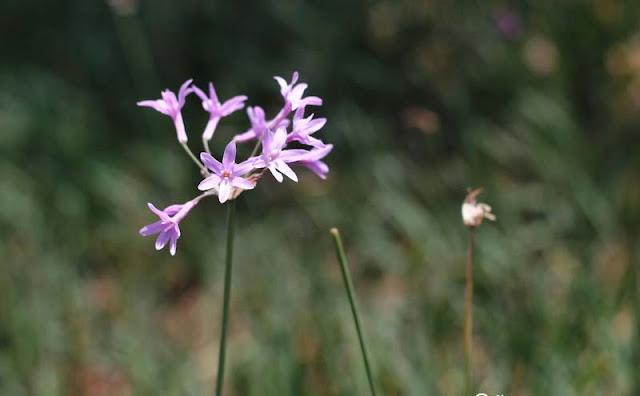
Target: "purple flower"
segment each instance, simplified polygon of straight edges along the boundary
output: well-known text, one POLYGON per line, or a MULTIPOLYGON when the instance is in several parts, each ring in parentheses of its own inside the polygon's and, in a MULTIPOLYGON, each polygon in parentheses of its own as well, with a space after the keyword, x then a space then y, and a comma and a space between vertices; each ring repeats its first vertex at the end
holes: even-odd
POLYGON ((262 142, 263 148, 261 156, 256 158, 252 165, 256 168, 268 168, 274 177, 278 182, 282 182, 283 178, 282 173, 297 183, 298 179, 297 176, 290 167, 289 164, 306 166, 316 173, 320 177, 324 179, 328 171, 328 166, 320 160, 326 156, 332 149, 333 145, 322 145, 322 147, 309 151, 304 149, 291 149, 285 150, 287 135, 285 128, 280 128, 274 133, 268 130, 265 134, 262 142))
POLYGON ((256 168, 268 168, 274 177, 278 182, 282 182, 283 178, 282 173, 297 183, 298 178, 291 168, 287 164, 288 160, 296 155, 301 155, 304 150, 282 150, 286 144, 287 133, 285 128, 278 128, 275 133, 267 130, 263 137, 262 144, 263 148, 261 156, 255 159, 253 166, 256 168))
POLYGON ((304 166, 308 168, 313 172, 319 177, 324 180, 325 180, 328 173, 329 169, 328 165, 322 161, 317 160, 315 161, 300 161, 295 164, 297 165, 304 166))
POLYGON ((322 99, 314 96, 303 97, 308 85, 298 81, 298 72, 294 72, 289 83, 281 77, 274 77, 279 85, 284 104, 273 118, 267 119, 263 108, 256 106, 246 108, 252 126, 243 133, 237 134, 226 147, 220 163, 210 154, 208 143, 212 138, 221 119, 245 107, 246 96, 238 95, 221 103, 218 97, 213 84, 209 82, 208 93, 193 85, 191 79, 182 84, 177 94, 168 90, 161 91, 161 99, 140 101, 136 105, 150 107, 172 118, 178 139, 192 159, 197 163, 205 177, 198 185, 198 189, 204 192, 190 201, 180 205, 172 205, 160 210, 148 202, 148 206, 160 219, 139 229, 142 236, 157 235, 155 246, 158 251, 169 243, 171 256, 176 254, 178 240, 181 235, 179 223, 201 199, 216 194, 221 203, 234 199, 245 190, 252 190, 258 181, 268 170, 278 182, 282 182, 286 176, 297 183, 298 177, 292 169, 294 165, 307 167, 324 180, 329 172, 329 166, 322 161, 333 149, 333 145, 326 145, 319 139, 312 136, 326 125, 326 118, 314 118, 314 114, 305 116, 306 106, 322 106, 322 99), (205 152, 200 154, 201 164, 186 145, 188 139, 181 111, 185 104, 186 97, 194 92, 202 101, 202 106, 210 115, 202 136, 205 152), (236 164, 236 142, 245 142, 257 139, 256 148, 262 146, 261 154, 236 164), (286 148, 292 141, 297 147, 303 145, 307 148, 286 148))
POLYGON ((142 236, 147 236, 159 233, 155 246, 157 250, 162 249, 170 240, 170 251, 171 255, 175 255, 177 247, 177 241, 181 235, 179 225, 180 222, 196 204, 197 200, 193 200, 181 205, 172 205, 166 208, 162 211, 158 210, 153 204, 148 203, 148 207, 161 219, 154 223, 144 226, 139 232, 142 236))
POLYGON ((262 137, 262 136, 267 128, 267 124, 265 118, 265 113, 263 109, 258 106, 253 107, 247 107, 247 113, 249 118, 252 125, 252 128, 245 132, 237 135, 234 137, 234 141, 242 143, 249 141, 253 139, 262 137))
MULTIPOLYGON (((310 151, 302 150, 300 151, 306 151, 306 153, 302 153, 296 156, 291 156, 290 160, 292 165, 304 166, 308 168, 322 179, 326 179, 329 169, 328 165, 321 160, 329 154, 333 147, 333 145, 329 144, 319 148, 317 148, 310 151)), ((287 150, 291 152, 295 150, 287 150)))
POLYGON ((244 107, 244 103, 247 99, 247 96, 242 95, 236 96, 226 101, 222 104, 220 103, 215 90, 213 84, 209 82, 209 97, 202 90, 197 87, 193 87, 194 92, 202 99, 202 105, 204 109, 210 113, 210 117, 206 127, 203 133, 203 139, 207 141, 211 140, 220 119, 244 107))
MULTIPOLYGON (((276 130, 282 127, 287 127, 291 123, 287 118, 292 111, 312 105, 317 106, 322 105, 322 99, 314 96, 303 98, 303 94, 307 87, 305 83, 296 84, 299 76, 297 72, 294 72, 290 85, 281 77, 274 77, 280 86, 282 95, 286 102, 283 107, 274 118, 268 121, 266 120, 264 110, 257 106, 252 108, 248 108, 247 112, 251 121, 252 128, 243 133, 237 135, 233 138, 237 142, 243 143, 257 138, 260 139, 266 129, 276 130)), ((314 133, 307 131, 307 134, 314 133)))
POLYGON ((294 115, 293 119, 292 132, 286 137, 286 143, 293 141, 297 141, 304 144, 318 148, 324 147, 324 143, 320 140, 315 138, 310 135, 316 132, 326 124, 326 118, 313 119, 313 114, 306 118, 304 118, 304 111, 305 107, 299 107, 294 115))
POLYGON ((249 172, 253 167, 253 157, 239 164, 235 164, 236 150, 236 143, 232 140, 226 147, 223 156, 222 164, 208 153, 201 153, 200 157, 206 167, 210 169, 213 173, 202 181, 197 188, 203 191, 217 188, 220 203, 224 203, 229 199, 233 187, 239 188, 245 190, 253 189, 255 186, 252 182, 242 176, 249 172))
POLYGON ((290 105, 290 111, 296 110, 299 107, 309 105, 313 105, 318 106, 322 105, 322 99, 318 97, 313 96, 305 98, 302 97, 308 85, 304 83, 295 84, 298 80, 299 76, 298 72, 294 71, 290 85, 282 77, 276 76, 274 78, 280 86, 281 90, 281 94, 285 100, 285 103, 290 105))
POLYGON ((170 116, 174 123, 176 130, 178 139, 180 143, 185 143, 188 141, 181 112, 181 110, 185 103, 185 98, 194 90, 190 86, 192 80, 190 79, 181 86, 177 97, 172 91, 168 90, 162 91, 162 99, 141 101, 136 104, 139 106, 143 106, 150 107, 166 115, 170 116))

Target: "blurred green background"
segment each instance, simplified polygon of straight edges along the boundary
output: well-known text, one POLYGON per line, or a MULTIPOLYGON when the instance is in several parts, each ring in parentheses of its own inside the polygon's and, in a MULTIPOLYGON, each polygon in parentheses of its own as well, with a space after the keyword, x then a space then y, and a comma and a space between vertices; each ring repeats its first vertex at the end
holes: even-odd
MULTIPOLYGON (((214 199, 205 200, 183 223, 177 256, 153 248, 154 239, 138 236, 138 230, 155 219, 146 202, 162 207, 195 197, 199 173, 180 148, 168 117, 134 105, 192 78, 201 86, 213 80, 221 99, 244 93, 272 115, 282 103, 273 75, 289 78, 294 69, 326 103, 314 113, 329 120, 318 136, 335 146, 327 161, 332 169, 326 182, 302 169, 298 184, 267 179, 240 197, 226 386, 226 395, 365 395, 368 391, 358 344, 328 230, 335 225, 343 232, 380 392, 386 395, 456 395, 463 390, 462 328, 466 234, 459 211, 467 186, 486 188, 480 198, 492 205, 499 221, 482 226, 477 233, 474 314, 474 362, 478 393, 514 395, 640 395, 640 45, 639 2, 618 0, 487 2, 294 0, 237 2, 216 0, 2 1, 0 12, 0 395, 204 395, 212 392, 216 372, 223 271, 225 208, 214 199)), ((232 135, 247 128, 246 115, 240 111, 222 122, 212 143, 218 155, 232 135)), ((207 118, 196 99, 190 97, 184 112, 194 151, 207 118)))

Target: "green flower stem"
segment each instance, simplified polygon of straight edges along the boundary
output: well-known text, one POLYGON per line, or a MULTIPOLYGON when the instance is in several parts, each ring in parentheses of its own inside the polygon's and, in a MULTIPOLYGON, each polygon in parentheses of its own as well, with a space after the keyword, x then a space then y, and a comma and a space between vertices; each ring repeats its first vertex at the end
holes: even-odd
POLYGON ((221 331, 217 379, 216 392, 216 396, 221 396, 223 386, 225 362, 226 348, 226 342, 228 322, 229 306, 231 283, 231 275, 233 256, 233 246, 235 222, 235 199, 228 202, 226 250, 226 260, 225 269, 224 288, 223 305, 221 331))
POLYGON ((262 141, 259 137, 249 157, 252 157, 256 155, 262 141))
POLYGON ((201 170, 206 172, 208 173, 205 166, 197 159, 186 143, 181 143, 181 145, 185 151, 194 162, 201 170))
POLYGON ((376 394, 368 356, 367 348, 360 321, 351 279, 347 266, 347 262, 339 232, 337 228, 332 228, 330 232, 334 240, 336 252, 341 269, 350 304, 362 353, 368 380, 370 386, 371 394, 375 396, 376 394))
POLYGON ((471 396, 473 386, 472 363, 472 308, 473 286, 473 249, 474 229, 470 227, 469 230, 469 238, 467 255, 466 272, 465 305, 464 328, 464 341, 465 363, 465 374, 466 394, 471 396))
POLYGON ((211 153, 208 142, 210 142, 206 139, 204 138, 202 139, 203 145, 204 147, 206 152, 211 155, 211 153))

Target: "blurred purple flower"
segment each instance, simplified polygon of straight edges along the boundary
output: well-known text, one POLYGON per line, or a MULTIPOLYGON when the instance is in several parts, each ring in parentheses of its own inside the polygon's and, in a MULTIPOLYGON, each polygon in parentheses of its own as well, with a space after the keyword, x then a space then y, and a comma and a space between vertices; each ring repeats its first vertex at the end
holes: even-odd
POLYGON ((319 148, 317 148, 302 154, 297 157, 291 158, 293 161, 292 165, 297 165, 307 167, 319 177, 324 180, 329 171, 329 168, 327 164, 321 160, 329 154, 333 147, 333 145, 329 144, 319 148))
POLYGON ((221 104, 218 98, 213 84, 210 81, 209 86, 209 97, 202 90, 195 86, 194 85, 193 90, 202 100, 202 105, 205 110, 209 112, 210 117, 206 127, 203 133, 203 139, 207 141, 211 140, 220 119, 244 107, 244 103, 247 99, 247 96, 243 95, 236 96, 228 100, 221 104))
POLYGON ((278 182, 282 182, 283 178, 282 173, 297 182, 298 178, 288 164, 306 166, 319 176, 324 179, 328 171, 328 166, 320 160, 326 156, 332 149, 333 145, 324 145, 311 151, 303 149, 283 149, 286 145, 286 130, 280 127, 274 134, 269 131, 264 135, 263 142, 263 151, 261 156, 256 158, 254 164, 254 168, 268 168, 278 182))
POLYGON ((177 247, 177 241, 181 235, 179 225, 180 221, 187 215, 197 202, 195 199, 182 205, 172 205, 161 211, 152 204, 148 202, 148 207, 161 219, 157 222, 147 225, 138 232, 144 236, 159 234, 155 244, 157 250, 162 249, 170 240, 170 251, 171 255, 175 255, 177 247))
POLYGON ((231 195, 232 187, 238 188, 244 190, 252 189, 256 186, 252 182, 242 176, 249 172, 253 168, 252 164, 255 158, 251 158, 239 164, 235 164, 236 150, 236 143, 232 140, 226 147, 223 156, 222 164, 208 153, 201 153, 200 157, 206 167, 214 173, 201 181, 197 188, 203 191, 217 188, 219 201, 223 203, 227 201, 231 195))
POLYGON ((181 110, 185 103, 186 96, 193 92, 193 88, 190 85, 193 79, 190 79, 181 86, 177 97, 172 91, 168 90, 162 91, 162 99, 141 101, 136 104, 139 106, 150 107, 166 115, 170 116, 175 126, 179 142, 184 144, 188 141, 181 112, 181 110))
POLYGON ((276 76, 274 78, 280 86, 281 90, 281 94, 285 100, 285 106, 290 105, 290 111, 296 110, 299 106, 313 105, 318 106, 322 106, 322 100, 318 97, 313 96, 305 98, 302 97, 308 85, 305 83, 296 84, 300 75, 295 71, 292 76, 291 83, 288 84, 282 77, 276 76))
POLYGON ((494 14, 494 20, 496 27, 501 35, 506 38, 512 39, 518 36, 520 32, 521 28, 521 20, 519 14, 513 10, 509 8, 502 8, 494 14))
MULTIPOLYGON (((248 108, 247 112, 251 121, 252 128, 243 133, 237 135, 233 138, 236 142, 243 143, 257 138, 260 139, 266 129, 276 130, 282 127, 288 127, 290 122, 287 118, 292 111, 309 106, 321 106, 323 102, 321 98, 313 96, 303 98, 303 94, 307 87, 307 84, 301 83, 297 84, 299 76, 298 72, 294 72, 291 83, 287 83, 282 77, 276 76, 274 77, 280 86, 281 90, 281 94, 285 100, 285 104, 275 117, 268 121, 266 120, 264 110, 257 106, 252 108, 248 108)), ((307 134, 314 133, 307 131, 307 134)))
POLYGON ((323 147, 324 143, 320 140, 315 138, 310 135, 321 129, 326 123, 326 118, 313 119, 313 114, 306 118, 304 118, 304 114, 305 106, 299 107, 293 117, 292 132, 286 137, 286 143, 297 141, 303 144, 315 147, 323 147))
POLYGON ((282 182, 283 178, 282 173, 297 183, 298 178, 291 168, 286 163, 288 159, 299 152, 307 150, 282 150, 286 144, 287 133, 285 128, 278 128, 275 133, 267 130, 263 137, 262 144, 263 148, 261 156, 256 158, 253 164, 254 168, 268 168, 274 177, 278 182, 282 182))
POLYGON ((259 106, 253 107, 247 107, 247 113, 249 118, 252 126, 249 130, 243 133, 236 135, 233 140, 237 142, 242 143, 252 140, 256 138, 261 138, 267 128, 267 124, 265 118, 265 113, 263 109, 259 106))

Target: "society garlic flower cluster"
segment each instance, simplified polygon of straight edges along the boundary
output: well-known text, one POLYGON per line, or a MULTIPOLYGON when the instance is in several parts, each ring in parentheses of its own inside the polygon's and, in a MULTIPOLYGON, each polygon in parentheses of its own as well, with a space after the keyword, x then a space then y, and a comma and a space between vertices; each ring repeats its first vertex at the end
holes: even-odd
POLYGON ((251 127, 247 130, 238 134, 227 144, 221 162, 212 156, 209 144, 221 119, 245 107, 247 96, 239 95, 223 102, 219 100, 213 84, 209 82, 208 93, 195 86, 190 79, 182 85, 177 94, 168 90, 161 92, 161 99, 141 101, 138 105, 152 108, 170 117, 174 125, 179 142, 200 168, 204 179, 197 185, 202 194, 183 204, 167 206, 163 211, 148 203, 149 208, 159 217, 158 221, 142 228, 139 233, 144 236, 158 234, 155 246, 159 251, 169 242, 171 255, 175 255, 180 232, 179 223, 197 204, 204 197, 217 195, 220 204, 235 198, 243 191, 253 189, 267 170, 279 183, 286 177, 297 182, 298 178, 291 166, 305 166, 324 180, 330 168, 322 160, 334 147, 330 144, 326 144, 312 135, 325 125, 326 118, 314 118, 314 114, 305 115, 308 106, 322 106, 322 99, 315 96, 303 97, 308 84, 298 82, 298 73, 294 72, 290 83, 280 77, 274 77, 279 85, 284 105, 273 118, 267 119, 265 112, 260 106, 247 107, 247 112, 251 127), (203 109, 209 113, 209 119, 201 136, 205 151, 201 153, 198 160, 187 146, 188 138, 181 112, 187 97, 193 93, 201 100, 203 109), (240 162, 236 160, 237 144, 255 142, 253 152, 248 158, 240 162))

